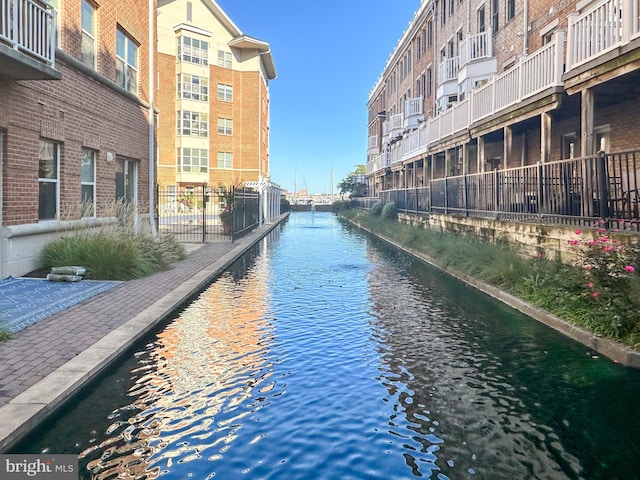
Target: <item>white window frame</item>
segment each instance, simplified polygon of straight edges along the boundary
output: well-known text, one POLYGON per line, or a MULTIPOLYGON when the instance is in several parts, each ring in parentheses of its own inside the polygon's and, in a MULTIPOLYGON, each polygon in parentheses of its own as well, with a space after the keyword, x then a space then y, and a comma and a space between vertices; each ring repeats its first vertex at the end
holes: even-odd
POLYGON ((96 51, 97 51, 96 44, 96 30, 97 10, 93 4, 87 0, 82 0, 82 21, 81 19, 82 26, 81 55, 81 60, 83 64, 95 70, 97 58, 96 51), (88 20, 85 16, 88 12, 90 15, 90 31, 85 28, 85 20, 88 20), (90 52, 91 58, 85 58, 85 52, 83 51, 85 46, 90 47, 90 52))
POLYGON ((206 113, 183 110, 178 112, 177 121, 177 132, 178 136, 193 136, 206 138, 208 135, 208 114, 206 113))
POLYGON ((232 119, 224 118, 218 118, 218 134, 221 135, 225 135, 229 136, 233 135, 233 121, 232 119))
POLYGON ((81 196, 80 200, 83 206, 82 209, 82 217, 95 217, 96 215, 95 209, 96 199, 96 174, 97 152, 94 150, 82 146, 80 164, 81 192, 81 196), (83 168, 85 164, 87 156, 91 156, 92 164, 91 179, 89 180, 85 178, 83 180, 83 168), (89 200, 90 204, 90 209, 86 206, 85 199, 83 195, 83 187, 88 187, 88 186, 92 188, 92 194, 89 200))
POLYGON ((218 84, 218 88, 217 99, 220 101, 228 102, 232 102, 233 100, 233 87, 229 85, 223 84, 218 84))
POLYGON ((232 68, 232 53, 227 51, 222 50, 218 50, 218 63, 217 61, 218 66, 226 68, 232 68))
POLYGON ((209 97, 208 92, 209 84, 209 80, 207 77, 203 77, 186 73, 179 73, 177 84, 179 98, 200 101, 208 101, 209 97))
MULTIPOLYGON (((116 174, 119 166, 122 165, 123 171, 123 196, 119 197, 117 196, 118 192, 117 185, 116 183, 116 201, 123 201, 129 203, 136 203, 138 193, 137 189, 138 167, 139 162, 136 160, 124 157, 117 156, 116 159, 117 166, 116 167, 116 174), (128 195, 127 183, 130 185, 130 195, 128 195)), ((117 183, 117 176, 116 181, 117 183)))
POLYGON ((183 147, 178 150, 179 156, 178 171, 184 173, 203 173, 208 174, 209 170, 209 166, 208 161, 209 157, 207 149, 183 147), (184 163, 186 159, 189 163, 184 163))
POLYGON ((223 169, 232 169, 233 167, 233 154, 230 152, 218 152, 218 160, 217 164, 218 168, 223 169))
MULTIPOLYGON (((40 139, 39 160, 39 165, 43 158, 43 154, 48 155, 48 147, 45 145, 51 145, 53 149, 53 159, 55 162, 54 171, 54 177, 44 177, 40 176, 41 171, 40 164, 38 169, 39 181, 39 185, 44 184, 54 184, 55 190, 55 211, 53 217, 42 218, 41 213, 39 208, 39 221, 59 220, 60 204, 60 143, 47 139, 40 139)), ((41 200, 39 194, 39 203, 41 200)))
POLYGON ((198 65, 207 66, 209 65, 209 42, 185 35, 181 35, 177 40, 178 46, 177 44, 178 60, 180 61, 198 65))
POLYGON ((133 94, 137 94, 138 84, 138 70, 137 66, 138 56, 138 46, 122 29, 116 28, 116 83, 133 94))

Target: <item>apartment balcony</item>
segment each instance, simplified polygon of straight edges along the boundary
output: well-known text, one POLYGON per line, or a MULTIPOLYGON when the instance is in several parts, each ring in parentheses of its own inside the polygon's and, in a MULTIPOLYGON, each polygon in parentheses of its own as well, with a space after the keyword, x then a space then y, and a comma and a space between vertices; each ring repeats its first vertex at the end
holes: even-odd
POLYGON ((368 155, 378 155, 380 151, 378 137, 379 139, 378 135, 373 135, 368 138, 368 152, 367 150, 368 155))
POLYGON ((449 107, 454 96, 457 101, 458 89, 458 74, 460 67, 460 58, 458 55, 457 57, 447 58, 442 61, 438 73, 438 83, 436 91, 436 98, 441 110, 449 107))
POLYGON ((403 114, 395 114, 383 123, 383 137, 389 142, 393 141, 401 137, 404 129, 404 121, 403 114))
POLYGON ((55 69, 55 47, 56 43, 55 10, 45 0, 0 0, 0 76, 16 80, 42 80, 61 79, 61 73, 55 69))
POLYGON ((457 77, 460 92, 465 92, 476 86, 477 81, 486 79, 497 72, 497 60, 493 55, 492 36, 490 32, 482 32, 477 34, 467 36, 460 46, 460 65, 457 77))
POLYGON ((566 70, 568 71, 596 59, 610 52, 614 55, 616 50, 625 45, 635 38, 639 32, 637 14, 637 6, 635 0, 602 0, 583 12, 569 15, 568 23, 566 70))
POLYGON ((385 170, 391 166, 391 156, 389 152, 385 152, 381 154, 373 157, 367 162, 366 167, 366 175, 370 175, 382 170, 385 170))
POLYGON ((409 129, 413 130, 417 128, 424 119, 423 108, 424 100, 422 96, 405 100, 404 110, 404 120, 403 124, 405 129, 409 129))

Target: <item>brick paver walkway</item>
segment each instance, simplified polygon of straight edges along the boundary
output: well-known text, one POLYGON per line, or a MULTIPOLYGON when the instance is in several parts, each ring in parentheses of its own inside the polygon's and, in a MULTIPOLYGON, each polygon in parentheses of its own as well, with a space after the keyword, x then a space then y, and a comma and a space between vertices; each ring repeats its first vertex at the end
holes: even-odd
POLYGON ((17 333, 9 340, 0 344, 0 407, 48 375, 110 332, 128 321, 166 295, 179 285, 237 247, 237 243, 225 242, 208 243, 189 254, 185 260, 178 262, 169 270, 160 272, 145 278, 124 282, 120 285, 28 327, 17 333))

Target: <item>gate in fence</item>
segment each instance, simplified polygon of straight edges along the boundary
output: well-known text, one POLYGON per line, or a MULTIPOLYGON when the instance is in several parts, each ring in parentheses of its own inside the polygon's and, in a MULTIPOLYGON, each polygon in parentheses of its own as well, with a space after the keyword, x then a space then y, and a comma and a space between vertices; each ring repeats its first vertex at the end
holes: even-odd
POLYGON ((251 189, 232 187, 211 187, 206 184, 192 186, 171 186, 158 187, 156 196, 157 200, 156 210, 158 217, 157 225, 159 233, 169 233, 175 236, 180 242, 203 242, 217 240, 230 241, 258 226, 259 220, 259 193, 251 189))

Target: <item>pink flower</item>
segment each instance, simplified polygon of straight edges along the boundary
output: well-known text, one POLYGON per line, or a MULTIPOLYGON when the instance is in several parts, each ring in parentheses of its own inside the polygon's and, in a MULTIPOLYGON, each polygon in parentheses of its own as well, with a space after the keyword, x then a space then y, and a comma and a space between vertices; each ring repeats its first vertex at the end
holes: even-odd
POLYGON ((536 256, 538 258, 542 258, 543 254, 540 252, 538 252, 536 256))
POLYGON ((624 270, 627 272, 634 272, 635 270, 635 269, 632 265, 628 265, 624 267, 624 270))
POLYGON ((570 240, 569 243, 571 245, 576 245, 580 244, 580 240, 570 240))
POLYGON ((598 240, 600 240, 600 242, 606 243, 609 239, 609 238, 605 236, 603 237, 602 237, 598 240))
POLYGON ((593 266, 589 264, 585 264, 583 268, 587 270, 591 270, 593 267, 593 266))
POLYGON ((607 231, 606 228, 600 228, 599 227, 598 232, 603 233, 607 231))
POLYGON ((588 244, 589 246, 593 246, 597 244, 597 241, 593 240, 589 241, 588 244))
POLYGON ((596 298, 599 297, 599 293, 597 292, 593 292, 592 296, 596 298))
POLYGON ((607 252, 615 250, 615 248, 613 246, 609 245, 607 246, 605 246, 602 250, 602 252, 607 252))
POLYGON ((579 230, 575 230, 575 233, 576 235, 580 235, 582 233, 581 230, 577 229, 579 230))
POLYGON ((590 288, 593 288, 594 286, 593 282, 590 282, 586 285, 590 288))

